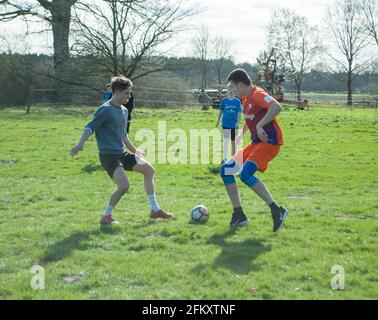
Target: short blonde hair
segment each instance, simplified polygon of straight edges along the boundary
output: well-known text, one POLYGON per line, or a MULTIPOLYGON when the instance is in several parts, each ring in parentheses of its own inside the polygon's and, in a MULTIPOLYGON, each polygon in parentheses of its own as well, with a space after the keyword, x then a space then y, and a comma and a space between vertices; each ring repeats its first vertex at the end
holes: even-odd
POLYGON ((117 90, 122 91, 128 88, 133 86, 132 81, 124 76, 120 75, 122 76, 113 77, 111 80, 111 89, 114 94, 117 90))

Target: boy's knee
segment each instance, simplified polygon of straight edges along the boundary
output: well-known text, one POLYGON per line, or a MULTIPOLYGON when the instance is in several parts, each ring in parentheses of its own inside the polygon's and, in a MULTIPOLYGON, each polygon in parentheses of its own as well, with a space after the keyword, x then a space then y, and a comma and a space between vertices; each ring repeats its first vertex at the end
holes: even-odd
POLYGON ((128 192, 130 188, 130 184, 126 184, 118 186, 118 191, 123 194, 127 193, 128 192))
POLYGON ((236 181, 234 175, 235 166, 236 164, 234 160, 231 160, 227 162, 222 164, 220 168, 220 177, 221 177, 223 181, 225 186, 227 186, 236 183, 236 181))
POLYGON ((241 181, 247 185, 247 186, 252 187, 259 181, 254 175, 258 169, 257 165, 253 162, 251 161, 247 161, 244 165, 242 170, 240 173, 240 177, 241 181))
POLYGON ((146 176, 153 176, 155 173, 155 168, 153 166, 149 165, 148 166, 145 171, 144 174, 146 176))

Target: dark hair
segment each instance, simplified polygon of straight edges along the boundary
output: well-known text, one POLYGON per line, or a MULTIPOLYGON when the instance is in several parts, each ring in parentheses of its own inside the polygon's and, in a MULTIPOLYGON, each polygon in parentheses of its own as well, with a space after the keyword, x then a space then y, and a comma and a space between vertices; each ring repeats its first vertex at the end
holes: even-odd
POLYGON ((240 82, 241 82, 247 86, 252 84, 252 82, 248 74, 244 69, 239 68, 234 70, 229 74, 229 75, 227 79, 229 81, 231 81, 237 84, 240 82))
POLYGON ((111 80, 111 89, 114 94, 118 89, 118 91, 122 91, 128 88, 133 86, 132 81, 129 79, 121 75, 122 76, 114 77, 111 80))

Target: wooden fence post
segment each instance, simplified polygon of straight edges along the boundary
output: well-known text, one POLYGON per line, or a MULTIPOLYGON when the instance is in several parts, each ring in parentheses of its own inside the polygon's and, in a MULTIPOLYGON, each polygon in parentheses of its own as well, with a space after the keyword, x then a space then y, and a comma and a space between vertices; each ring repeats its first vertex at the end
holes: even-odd
POLYGON ((29 91, 29 94, 27 102, 27 108, 26 113, 28 114, 30 113, 31 105, 33 100, 34 92, 34 87, 33 83, 31 83, 29 91))

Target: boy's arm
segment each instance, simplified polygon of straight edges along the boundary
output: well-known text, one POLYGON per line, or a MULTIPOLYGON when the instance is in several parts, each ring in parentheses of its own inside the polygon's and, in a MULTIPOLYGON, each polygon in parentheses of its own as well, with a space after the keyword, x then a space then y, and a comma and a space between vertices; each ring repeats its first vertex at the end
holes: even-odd
POLYGON ((243 139, 245 134, 249 129, 246 121, 244 121, 244 124, 243 129, 241 133, 239 133, 235 139, 236 144, 239 144, 243 139))
POLYGON ((246 121, 244 121, 243 131, 242 132, 242 133, 243 138, 245 134, 249 129, 246 121))
POLYGON ((108 109, 105 107, 100 107, 95 113, 93 120, 88 123, 84 129, 84 131, 77 145, 73 147, 70 151, 70 153, 72 157, 76 155, 81 151, 83 150, 84 144, 93 133, 106 121, 108 114, 108 109))
POLYGON ((144 154, 145 153, 141 150, 137 149, 129 139, 128 136, 124 138, 123 142, 128 150, 132 153, 137 155, 139 156, 143 156, 144 154))
POLYGON ((92 130, 86 127, 84 130, 82 135, 77 145, 73 147, 70 151, 71 156, 73 157, 79 153, 79 152, 83 150, 84 144, 92 134, 92 130))
POLYGON ((222 116, 223 112, 224 111, 220 110, 218 116, 218 118, 216 126, 217 128, 219 126, 220 120, 222 116))
POLYGON ((263 128, 264 126, 272 121, 278 115, 281 110, 282 112, 282 106, 277 102, 273 102, 269 108, 267 113, 265 115, 256 126, 257 133, 261 141, 266 142, 268 141, 268 136, 266 133, 263 128))
POLYGON ((136 148, 129 139, 128 137, 125 137, 123 141, 123 142, 128 150, 132 153, 135 153, 136 152, 136 148))

